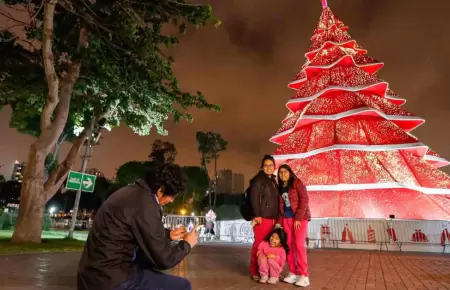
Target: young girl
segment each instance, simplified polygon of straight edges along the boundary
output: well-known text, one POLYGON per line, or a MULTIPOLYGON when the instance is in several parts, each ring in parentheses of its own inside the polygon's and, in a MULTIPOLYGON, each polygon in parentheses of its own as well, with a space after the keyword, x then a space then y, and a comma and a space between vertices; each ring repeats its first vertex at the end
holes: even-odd
POLYGON ((282 228, 276 228, 266 237, 265 241, 261 242, 258 247, 257 252, 258 262, 260 277, 260 283, 264 283, 275 284, 278 282, 280 273, 282 271, 286 261, 286 256, 289 251, 289 248, 287 244, 287 234, 282 228))

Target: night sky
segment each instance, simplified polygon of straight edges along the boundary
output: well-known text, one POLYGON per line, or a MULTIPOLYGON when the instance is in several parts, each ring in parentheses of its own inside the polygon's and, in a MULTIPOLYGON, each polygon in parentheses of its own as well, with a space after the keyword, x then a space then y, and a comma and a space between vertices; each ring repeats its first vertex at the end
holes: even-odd
MULTIPOLYGON (((193 110, 194 120, 192 124, 185 122, 175 125, 169 122, 166 126, 170 134, 162 139, 175 143, 179 153, 176 162, 186 165, 198 165, 200 161, 195 136, 196 131, 213 131, 221 133, 229 143, 229 149, 220 159, 218 168, 229 168, 236 172, 244 173, 247 179, 256 172, 261 156, 266 153, 272 153, 275 148, 268 140, 279 128, 287 112, 284 104, 295 93, 287 88, 287 84, 300 69, 304 61, 304 54, 311 43, 310 38, 321 12, 320 0, 215 0, 210 2, 213 6, 215 14, 224 23, 217 29, 211 26, 181 37, 180 44, 173 52, 176 63, 174 69, 182 88, 187 91, 201 90, 210 102, 222 105, 222 113, 193 110)), ((450 136, 448 126, 450 119, 450 69, 450 22, 447 17, 450 6, 449 0, 420 1, 364 0, 328 0, 328 4, 336 15, 350 27, 349 34, 361 45, 368 50, 369 55, 386 64, 378 75, 390 83, 390 88, 408 101, 403 108, 425 119, 426 123, 411 133, 443 157, 450 158, 450 136)), ((152 141, 160 137, 154 132, 145 138, 134 134, 124 126, 105 133, 100 146, 95 148, 90 167, 96 167, 110 177, 114 177, 117 167, 130 160, 145 160, 150 150, 152 141)), ((0 166, 0 174, 10 171, 14 160, 26 161, 28 148, 33 139, 8 128, 10 109, 0 110, 0 166)), ((61 153, 66 154, 68 148, 66 144, 61 153)))

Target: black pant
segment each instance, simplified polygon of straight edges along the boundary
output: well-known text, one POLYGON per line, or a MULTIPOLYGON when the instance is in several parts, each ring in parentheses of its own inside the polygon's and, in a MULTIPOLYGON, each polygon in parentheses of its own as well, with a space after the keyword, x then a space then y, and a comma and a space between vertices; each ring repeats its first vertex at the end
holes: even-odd
POLYGON ((141 269, 132 278, 131 276, 129 280, 115 290, 192 290, 191 283, 187 279, 176 276, 166 274, 155 270, 147 269, 141 269))

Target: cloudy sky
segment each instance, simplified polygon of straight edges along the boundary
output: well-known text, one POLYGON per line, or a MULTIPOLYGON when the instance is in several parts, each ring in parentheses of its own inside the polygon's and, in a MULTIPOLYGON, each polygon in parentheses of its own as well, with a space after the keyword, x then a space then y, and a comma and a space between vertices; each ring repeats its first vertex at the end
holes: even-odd
MULTIPOLYGON (((188 34, 180 39, 182 43, 172 52, 176 61, 175 72, 183 89, 187 91, 201 90, 211 102, 222 105, 222 113, 194 111, 195 123, 166 124, 170 134, 162 139, 175 143, 179 153, 178 162, 182 164, 200 164, 195 135, 196 131, 213 131, 221 133, 229 143, 229 149, 219 160, 219 168, 230 168, 234 171, 244 173, 248 179, 256 172, 261 155, 272 152, 276 147, 267 141, 278 129, 287 112, 284 104, 294 93, 285 86, 299 70, 304 62, 304 54, 309 46, 311 35, 322 8, 319 0, 213 0, 208 2, 212 4, 216 15, 224 23, 217 29, 211 26, 188 34)), ((448 127, 450 119, 450 71, 447 67, 450 63, 450 22, 448 18, 450 2, 446 0, 423 1, 417 0, 402 1, 382 0, 328 0, 329 6, 350 28, 349 32, 356 41, 368 50, 369 55, 386 64, 378 75, 390 83, 390 87, 408 101, 404 107, 413 113, 424 118, 427 122, 412 133, 428 145, 443 157, 450 158, 450 136, 448 127)), ((113 177, 117 168, 128 160, 145 160, 150 150, 152 141, 159 137, 154 133, 147 137, 141 137, 132 133, 127 127, 123 126, 104 135, 101 146, 96 147, 90 166, 98 168, 108 176, 113 177)), ((0 111, 0 166, 0 173, 6 174, 12 167, 13 160, 26 161, 28 148, 33 139, 7 128, 11 110, 7 108, 0 111)), ((62 154, 69 150, 66 144, 62 154)))

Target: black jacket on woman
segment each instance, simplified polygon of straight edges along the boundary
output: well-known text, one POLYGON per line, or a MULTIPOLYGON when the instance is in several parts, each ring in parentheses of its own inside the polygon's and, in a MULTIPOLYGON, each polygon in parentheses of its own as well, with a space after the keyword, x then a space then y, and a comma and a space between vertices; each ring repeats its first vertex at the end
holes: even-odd
POLYGON ((270 177, 261 170, 250 182, 250 198, 254 217, 260 217, 270 219, 277 219, 279 214, 279 194, 278 189, 275 182, 275 176, 270 177))

